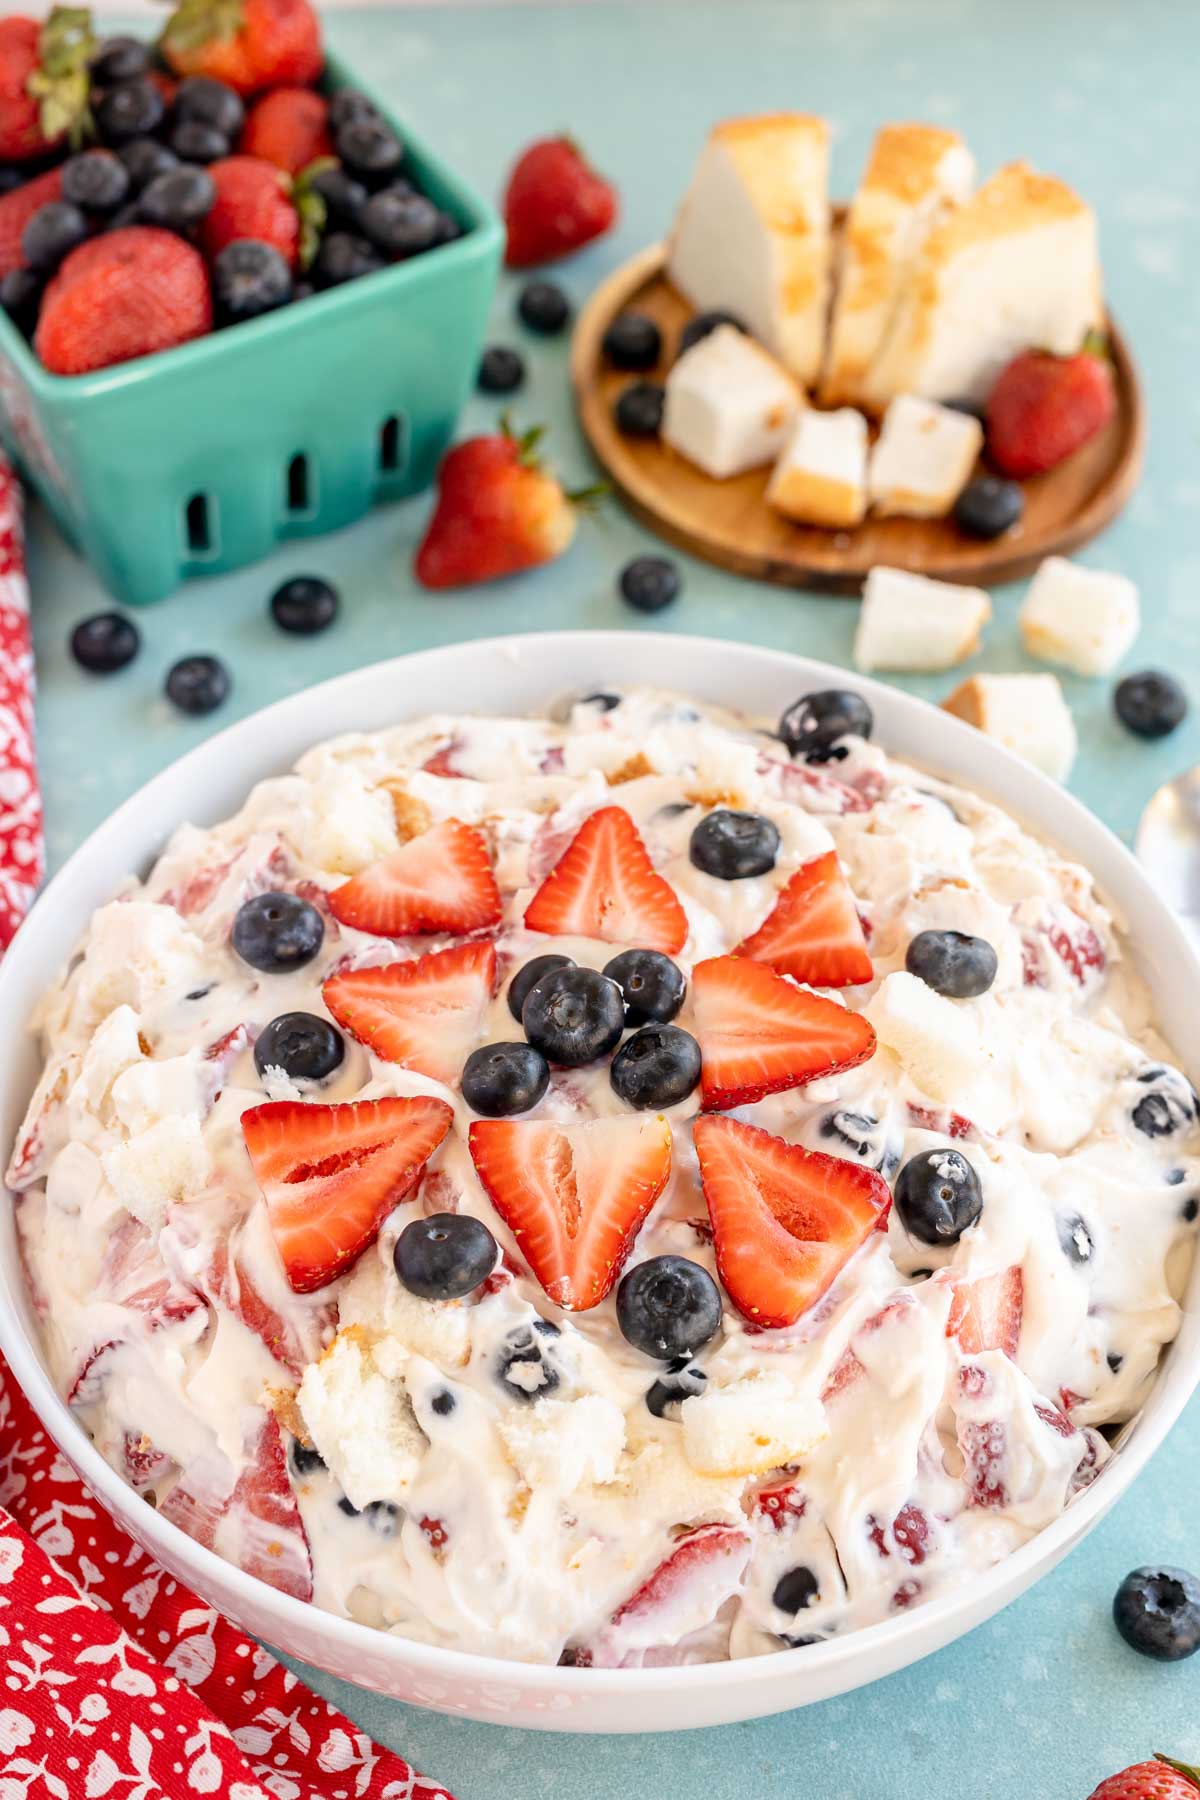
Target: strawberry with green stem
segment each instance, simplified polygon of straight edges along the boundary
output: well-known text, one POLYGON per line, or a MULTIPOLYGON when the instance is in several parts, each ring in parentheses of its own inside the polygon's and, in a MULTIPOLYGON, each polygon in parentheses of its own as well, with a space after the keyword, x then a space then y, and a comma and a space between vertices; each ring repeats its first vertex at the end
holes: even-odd
POLYGON ((319 20, 308 0, 179 0, 160 37, 161 51, 176 75, 208 75, 245 96, 283 85, 306 86, 316 81, 324 64, 319 20))
POLYGON ((0 161, 21 162, 37 157, 66 140, 77 149, 90 129, 89 98, 89 60, 96 47, 89 9, 56 6, 43 22, 20 16, 0 19, 0 161))

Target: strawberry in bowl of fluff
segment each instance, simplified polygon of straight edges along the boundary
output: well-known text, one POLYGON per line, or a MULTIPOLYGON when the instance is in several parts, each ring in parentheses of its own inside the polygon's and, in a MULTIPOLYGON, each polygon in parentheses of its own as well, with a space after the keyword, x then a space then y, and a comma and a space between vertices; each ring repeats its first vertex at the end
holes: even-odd
POLYGON ((9 1166, 24 1267, 56 1384, 104 1456, 162 1515, 248 1573, 341 1616, 423 1643, 523 1662, 610 1668, 737 1658, 830 1640, 956 1590, 1034 1537, 1105 1471, 1115 1428, 1135 1415, 1180 1324, 1200 1175, 1195 1093, 1154 1031, 1147 998, 1090 878, 983 798, 888 756, 858 695, 810 693, 768 725, 645 688, 586 696, 559 718, 432 717, 319 745, 215 829, 180 828, 150 873, 96 912, 75 961, 39 1009, 44 1069, 9 1166))

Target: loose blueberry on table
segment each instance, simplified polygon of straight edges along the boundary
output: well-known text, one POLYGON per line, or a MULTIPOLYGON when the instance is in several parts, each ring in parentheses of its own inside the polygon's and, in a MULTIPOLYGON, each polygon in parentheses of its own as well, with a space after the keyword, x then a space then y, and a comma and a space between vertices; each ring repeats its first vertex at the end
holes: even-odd
POLYGON ((681 590, 681 576, 677 565, 668 558, 652 555, 634 558, 621 572, 619 579, 619 590, 624 600, 636 610, 648 613, 658 612, 675 601, 681 590))
POLYGON ((166 678, 165 689, 167 696, 180 710, 195 716, 207 715, 223 703, 231 689, 231 679, 225 665, 213 655, 198 654, 185 657, 172 666, 166 678))
POLYGON ((1180 1568, 1155 1566, 1133 1569, 1120 1584, 1113 1601, 1113 1615, 1117 1630, 1131 1648, 1148 1657, 1162 1661, 1180 1661, 1200 1651, 1200 1579, 1180 1568))
POLYGON ((1133 734, 1148 739, 1156 739, 1172 733, 1183 720, 1188 710, 1188 700, 1185 690, 1176 679, 1163 671, 1144 671, 1126 676, 1118 683, 1114 692, 1114 706, 1118 719, 1133 734))
POLYGON ((518 316, 528 329, 540 335, 556 335, 563 330, 570 316, 570 306, 565 294, 556 284, 547 281, 537 280, 527 283, 519 294, 517 309, 518 316))
POLYGON ((140 632, 132 620, 116 611, 91 616, 80 622, 72 632, 70 640, 71 652, 77 663, 91 673, 102 674, 114 673, 127 666, 137 654, 140 647, 140 632))
POLYGON ((524 360, 516 350, 506 346, 496 345, 485 348, 478 369, 477 384, 482 393, 506 394, 516 391, 523 383, 525 376, 524 360))
POLYGON ((279 586, 271 596, 269 605, 272 618, 279 628, 293 635, 312 635, 327 629, 336 618, 340 605, 339 593, 334 585, 322 577, 302 575, 290 578, 279 586))

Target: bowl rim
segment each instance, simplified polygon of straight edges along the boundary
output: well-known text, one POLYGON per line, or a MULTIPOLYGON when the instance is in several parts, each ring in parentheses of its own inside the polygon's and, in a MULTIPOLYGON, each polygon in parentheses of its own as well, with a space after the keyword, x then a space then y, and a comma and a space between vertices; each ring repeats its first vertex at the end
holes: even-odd
MULTIPOLYGON (((583 682, 601 665, 605 651, 636 642, 648 668, 666 667, 680 651, 752 665, 756 660, 776 676, 794 667, 799 684, 854 687, 877 712, 936 716, 949 745, 1015 778, 1068 826, 1099 845, 1134 886, 1172 957, 1200 988, 1200 959, 1182 926, 1151 885, 1132 853, 1087 806, 1014 754, 924 699, 841 667, 789 651, 692 634, 600 629, 525 632, 446 644, 369 664, 292 693, 242 718, 177 758, 128 797, 76 848, 38 897, 0 964, 0 1016, 23 963, 22 944, 36 945, 41 919, 51 917, 55 899, 77 884, 86 891, 87 864, 125 831, 151 799, 249 747, 265 722, 320 709, 323 700, 352 695, 360 684, 392 678, 399 698, 425 665, 468 655, 496 659, 501 709, 504 660, 569 646, 583 682)), ((1127 1490, 1172 1429, 1200 1380, 1200 1351, 1182 1378, 1164 1380, 1179 1364, 1178 1338, 1165 1348, 1149 1395, 1131 1423, 1129 1440, 1101 1473, 1055 1520, 981 1574, 970 1587, 948 1592, 890 1618, 818 1644, 716 1663, 637 1669, 572 1668, 567 1678, 581 1697, 752 1689, 772 1671, 837 1671, 852 1660, 896 1670, 928 1653, 919 1643, 947 1623, 946 1643, 980 1622, 968 1616, 986 1586, 1012 1590, 982 1616, 987 1618, 1067 1552, 1127 1490), (907 1639, 916 1640, 912 1657, 902 1654, 907 1639)), ((0 1306, 0 1348, 44 1427, 118 1523, 137 1517, 137 1532, 160 1560, 183 1562, 190 1584, 230 1586, 287 1627, 307 1627, 347 1650, 359 1649, 414 1674, 499 1687, 516 1681, 530 1695, 561 1688, 565 1672, 556 1664, 529 1663, 440 1646, 378 1630, 277 1591, 191 1538, 144 1504, 100 1454, 47 1375, 33 1338, 9 1309, 0 1306)), ((988 784, 950 772, 946 774, 988 798, 988 784)), ((246 788, 280 770, 277 761, 245 779, 246 788)), ((1052 844, 1056 834, 1036 822, 1029 828, 1052 844)), ((1190 1278, 1189 1299, 1200 1281, 1200 1255, 1190 1278)), ((312 732, 311 746, 340 734, 312 732)), ((42 949, 41 962, 54 968, 55 959, 42 949)), ((935 757, 928 766, 936 772, 947 759, 935 757)), ((407 712, 398 698, 397 719, 407 712)))
MULTIPOLYGON (((402 121, 369 81, 334 52, 326 48, 321 91, 331 94, 350 86, 365 94, 405 143, 421 170, 448 194, 467 226, 461 237, 437 247, 433 257, 419 256, 389 265, 367 279, 313 294, 304 303, 303 321, 332 322, 336 311, 344 327, 353 323, 346 315, 390 298, 399 306, 407 292, 484 258, 498 250, 503 227, 494 208, 432 148, 424 136, 402 121)), ((290 305, 239 325, 233 337, 229 331, 213 330, 194 340, 80 375, 59 375, 47 370, 15 323, 0 307, 0 360, 9 359, 31 391, 51 404, 128 391, 179 374, 204 371, 213 360, 226 358, 234 349, 256 356, 264 345, 301 322, 290 305)))

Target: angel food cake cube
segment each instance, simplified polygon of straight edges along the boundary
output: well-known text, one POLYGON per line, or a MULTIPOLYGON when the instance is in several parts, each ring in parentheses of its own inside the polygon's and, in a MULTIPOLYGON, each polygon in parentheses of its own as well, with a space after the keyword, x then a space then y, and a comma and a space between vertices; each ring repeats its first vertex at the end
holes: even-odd
POLYGON ((943 703, 943 708, 970 723, 1053 778, 1065 782, 1078 749, 1075 725, 1056 676, 1047 674, 978 675, 960 685, 943 703))
POLYGON ((1080 675, 1095 677, 1110 672, 1132 646, 1140 625, 1138 590, 1133 582, 1122 575, 1084 568, 1062 557, 1051 557, 1042 563, 1021 606, 1018 621, 1023 645, 1030 655, 1065 667, 1080 675))
POLYGON ((766 496, 768 503, 797 522, 836 528, 849 528, 861 523, 866 511, 867 426, 862 414, 847 408, 828 413, 809 410, 802 413, 772 474, 766 496))
POLYGON ((885 415, 882 430, 871 454, 868 485, 871 507, 880 515, 894 514, 912 517, 940 517, 948 513, 971 474, 983 446, 983 429, 976 417, 912 395, 899 396, 891 402, 885 415))
POLYGON ((721 480, 772 461, 779 453, 803 405, 803 396, 787 373, 748 336, 731 325, 723 325, 681 355, 667 378, 662 434, 665 441, 708 474, 721 480))
POLYGON ((822 359, 830 277, 831 245, 828 194, 829 128, 824 118, 788 112, 723 121, 711 131, 676 219, 668 247, 667 275, 695 309, 731 311, 805 386, 816 382, 822 359))
POLYGON ((899 569, 879 565, 869 572, 864 589, 853 653, 855 666, 862 670, 924 671, 948 668, 966 659, 979 648, 982 630, 992 615, 991 601, 982 589, 945 583, 899 569))

